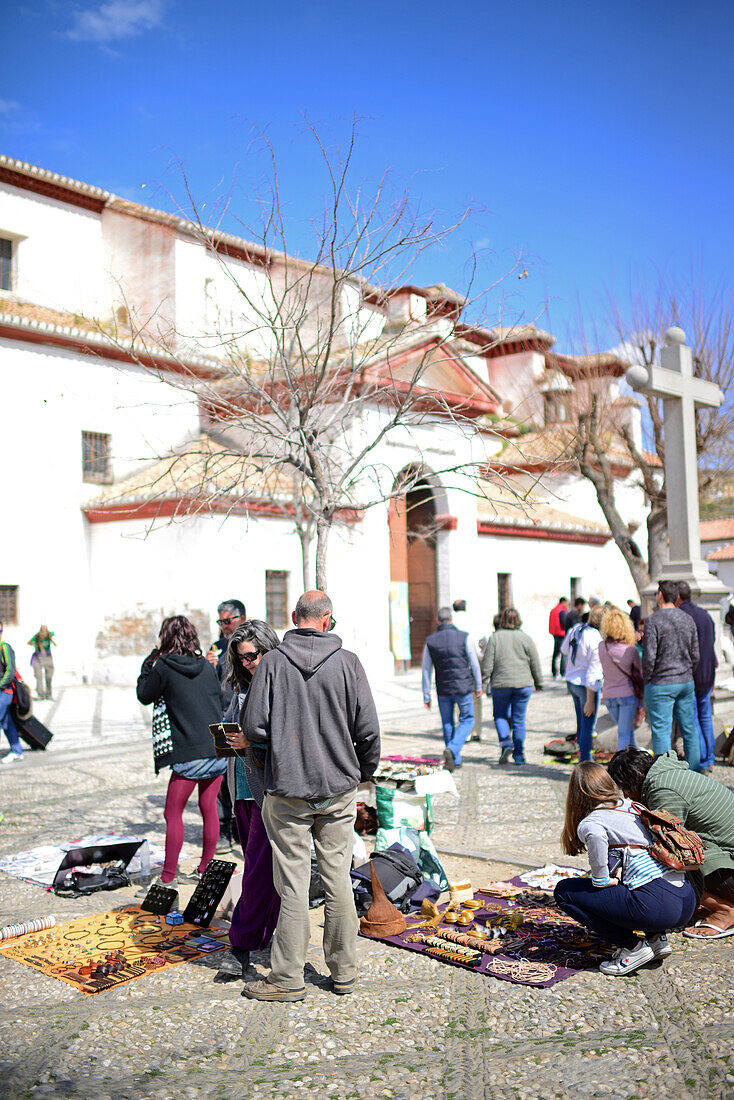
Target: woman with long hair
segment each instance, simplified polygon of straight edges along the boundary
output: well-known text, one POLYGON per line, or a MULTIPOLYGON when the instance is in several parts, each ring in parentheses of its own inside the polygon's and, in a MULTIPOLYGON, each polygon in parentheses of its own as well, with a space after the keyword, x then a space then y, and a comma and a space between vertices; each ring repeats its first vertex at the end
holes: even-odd
POLYGON ((164 867, 158 883, 168 887, 177 882, 178 861, 184 837, 183 811, 193 790, 198 789, 198 802, 203 821, 203 843, 201 860, 196 871, 184 878, 197 881, 213 856, 219 835, 217 796, 227 762, 216 757, 213 739, 208 727, 221 721, 222 709, 221 687, 215 670, 203 656, 196 629, 185 616, 168 617, 162 623, 158 644, 144 661, 137 683, 137 698, 143 704, 153 703, 163 698, 166 707, 172 743, 171 749, 156 757, 156 772, 167 765, 172 767, 165 803, 166 837, 164 867))
POLYGON ((635 693, 632 677, 634 669, 642 683, 641 661, 635 642, 635 630, 631 618, 618 608, 613 607, 604 614, 600 630, 602 638, 598 651, 603 672, 602 693, 603 700, 618 729, 617 752, 628 746, 635 747, 634 732, 634 719, 641 702, 635 693))
POLYGON ((619 976, 633 972, 651 960, 668 957, 672 951, 665 932, 688 924, 696 908, 696 895, 684 872, 667 869, 650 854, 652 838, 632 802, 624 796, 602 765, 587 760, 574 767, 569 779, 561 847, 566 854, 575 855, 587 849, 591 876, 561 880, 553 893, 559 908, 618 948, 614 956, 600 965, 601 972, 609 976, 619 976))
POLYGON ((537 649, 531 637, 521 630, 522 620, 516 608, 506 608, 501 614, 499 626, 488 640, 481 662, 483 687, 492 700, 494 721, 498 736, 500 749, 499 764, 504 765, 513 757, 514 765, 525 765, 524 745, 526 733, 525 716, 534 685, 537 691, 543 690, 542 673, 537 649))
MULTIPOLYGON (((219 970, 239 976, 244 975, 249 965, 250 952, 266 948, 272 939, 280 909, 280 899, 273 883, 271 849, 261 814, 261 808, 264 790, 264 760, 249 745, 242 732, 228 734, 228 742, 238 755, 228 762, 227 780, 232 798, 238 834, 244 855, 244 864, 241 895, 233 913, 230 930, 231 957, 222 960, 219 970)), ((224 721, 241 721, 250 684, 263 654, 279 645, 279 638, 265 621, 250 619, 235 629, 231 636, 227 653, 226 679, 234 694, 224 721)))

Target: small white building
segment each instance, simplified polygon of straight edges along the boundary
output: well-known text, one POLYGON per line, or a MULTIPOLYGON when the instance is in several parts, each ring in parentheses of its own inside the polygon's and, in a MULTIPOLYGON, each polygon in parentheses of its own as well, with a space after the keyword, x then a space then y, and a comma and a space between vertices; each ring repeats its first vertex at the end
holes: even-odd
MULTIPOLYGON (((0 613, 22 670, 28 672, 27 640, 43 622, 55 632, 58 675, 68 680, 131 683, 166 614, 185 613, 195 622, 205 645, 213 635, 217 604, 229 596, 243 599, 250 614, 284 630, 302 585, 301 546, 289 512, 287 484, 245 479, 236 492, 225 488, 216 408, 190 385, 192 377, 215 389, 224 359, 212 333, 214 318, 238 325, 241 306, 220 261, 257 295, 264 265, 255 245, 221 233, 203 241, 192 224, 32 166, 0 156, 0 369, 4 414, 2 449, 10 495, 0 545, 0 613), (127 350, 132 315, 150 340, 147 350, 127 350), (201 498, 201 456, 207 456, 211 492, 201 498)), ((575 472, 567 447, 576 399, 587 385, 604 385, 607 397, 639 432, 638 408, 616 392, 625 364, 612 356, 577 357, 554 354, 552 336, 532 326, 486 333, 462 322, 456 296, 439 287, 400 287, 384 299, 356 287, 361 330, 397 332, 405 364, 442 346, 421 382, 447 408, 461 406, 464 428, 439 414, 385 440, 372 457, 387 497, 406 470, 414 474, 409 493, 338 513, 329 548, 329 585, 340 635, 374 673, 390 673, 409 650, 416 661, 439 606, 466 598, 473 634, 488 633, 498 607, 515 605, 544 653, 549 652, 548 613, 560 594, 598 595, 624 605, 635 589, 598 506, 593 487, 575 472), (480 459, 483 471, 472 492, 442 471, 480 459)), ((621 513, 644 543, 647 501, 623 452, 611 454, 621 513)), ((369 433, 386 413, 377 400, 353 431, 369 433)), ((255 359, 265 353, 262 336, 253 337, 250 352, 255 359)))

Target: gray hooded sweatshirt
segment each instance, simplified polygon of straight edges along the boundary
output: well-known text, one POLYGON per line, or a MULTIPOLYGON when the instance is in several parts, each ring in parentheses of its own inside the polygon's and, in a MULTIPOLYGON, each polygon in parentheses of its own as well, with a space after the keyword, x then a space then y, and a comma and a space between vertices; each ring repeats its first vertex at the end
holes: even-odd
POLYGON ((253 677, 241 722, 246 737, 255 745, 267 745, 266 792, 288 798, 321 801, 346 793, 371 778, 379 762, 380 748, 379 724, 372 694, 363 668, 357 656, 343 649, 340 637, 308 628, 287 631, 280 646, 264 655, 253 677))

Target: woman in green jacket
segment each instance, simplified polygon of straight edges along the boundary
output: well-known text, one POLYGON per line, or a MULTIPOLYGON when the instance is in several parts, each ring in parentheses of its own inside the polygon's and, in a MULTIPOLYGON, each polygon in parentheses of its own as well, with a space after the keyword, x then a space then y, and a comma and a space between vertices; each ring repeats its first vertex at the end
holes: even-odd
POLYGON ((524 745, 526 732, 525 716, 534 685, 536 690, 542 690, 543 686, 541 667, 537 649, 532 639, 520 629, 522 621, 516 608, 507 608, 502 613, 498 629, 490 637, 481 661, 483 688, 492 699, 494 720, 500 744, 499 764, 507 764, 512 756, 515 765, 525 764, 524 745))

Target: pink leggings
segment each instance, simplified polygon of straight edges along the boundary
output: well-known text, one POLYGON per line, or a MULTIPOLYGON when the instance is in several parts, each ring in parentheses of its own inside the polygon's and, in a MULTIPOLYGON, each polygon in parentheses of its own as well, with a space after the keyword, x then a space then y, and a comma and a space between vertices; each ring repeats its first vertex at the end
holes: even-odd
POLYGON ((166 824, 165 862, 161 877, 163 882, 169 882, 176 876, 179 856, 184 840, 183 811, 193 790, 198 786, 198 802, 203 821, 203 850, 199 870, 203 871, 213 856, 219 836, 219 820, 217 810, 217 797, 222 780, 222 776, 197 781, 187 779, 172 771, 169 782, 164 813, 166 824))

